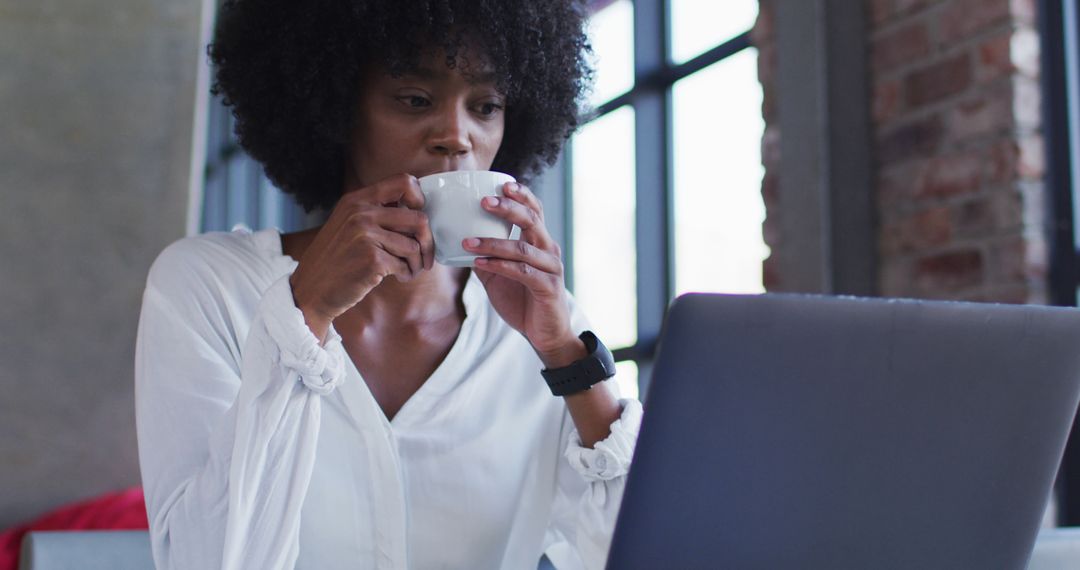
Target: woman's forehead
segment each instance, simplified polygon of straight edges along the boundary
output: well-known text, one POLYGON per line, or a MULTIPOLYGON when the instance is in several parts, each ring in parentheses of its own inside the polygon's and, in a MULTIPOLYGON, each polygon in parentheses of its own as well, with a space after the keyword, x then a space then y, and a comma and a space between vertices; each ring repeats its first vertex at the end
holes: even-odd
POLYGON ((497 83, 500 77, 490 58, 483 53, 474 42, 464 42, 449 52, 445 47, 435 47, 423 49, 414 61, 400 61, 385 72, 394 77, 408 76, 428 80, 445 80, 457 75, 463 76, 467 82, 474 84, 497 83))
POLYGON ((424 80, 435 81, 446 81, 460 74, 469 84, 493 84, 497 82, 498 76, 492 67, 486 66, 482 69, 476 70, 469 68, 456 67, 452 68, 448 65, 436 63, 424 65, 423 63, 412 69, 406 70, 396 75, 413 77, 424 80))

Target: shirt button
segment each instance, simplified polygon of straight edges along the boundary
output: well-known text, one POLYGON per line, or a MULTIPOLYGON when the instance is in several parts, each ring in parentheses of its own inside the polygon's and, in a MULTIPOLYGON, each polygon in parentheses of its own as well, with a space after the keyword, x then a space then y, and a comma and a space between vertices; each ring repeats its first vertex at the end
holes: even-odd
POLYGON ((596 463, 596 467, 601 471, 606 469, 607 465, 607 461, 606 456, 602 455, 597 458, 596 463))

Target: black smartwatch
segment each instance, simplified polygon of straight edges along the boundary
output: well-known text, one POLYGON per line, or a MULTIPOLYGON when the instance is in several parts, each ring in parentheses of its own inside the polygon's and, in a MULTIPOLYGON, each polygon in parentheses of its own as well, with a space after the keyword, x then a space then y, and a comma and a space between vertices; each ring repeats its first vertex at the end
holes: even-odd
POLYGON ((553 369, 543 369, 541 373, 555 396, 565 396, 587 390, 596 384, 614 376, 616 371, 614 358, 611 353, 591 331, 585 331, 578 337, 583 341, 588 352, 586 357, 564 367, 553 369))

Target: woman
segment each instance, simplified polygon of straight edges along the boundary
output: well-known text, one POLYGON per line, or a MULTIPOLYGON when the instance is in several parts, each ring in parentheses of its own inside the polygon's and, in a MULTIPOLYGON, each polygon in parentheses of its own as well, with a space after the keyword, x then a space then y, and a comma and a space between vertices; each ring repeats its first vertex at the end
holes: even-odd
POLYGON ((497 201, 478 206, 523 228, 520 241, 486 239, 465 245, 482 257, 474 270, 437 265, 416 177, 447 170, 501 170, 524 182, 553 158, 576 124, 576 111, 587 77, 582 8, 575 3, 487 0, 261 2, 238 0, 224 4, 211 54, 216 70, 215 88, 233 109, 241 142, 276 184, 306 207, 332 210, 324 226, 284 236, 275 231, 219 233, 181 240, 163 251, 149 273, 140 323, 136 361, 136 396, 140 456, 155 559, 158 568, 534 568, 544 552, 560 569, 603 566, 640 420, 640 403, 617 399, 610 379, 559 398, 542 376, 573 372, 606 350, 590 342, 585 319, 565 290, 559 249, 544 226, 541 203, 525 184, 508 184, 497 201))

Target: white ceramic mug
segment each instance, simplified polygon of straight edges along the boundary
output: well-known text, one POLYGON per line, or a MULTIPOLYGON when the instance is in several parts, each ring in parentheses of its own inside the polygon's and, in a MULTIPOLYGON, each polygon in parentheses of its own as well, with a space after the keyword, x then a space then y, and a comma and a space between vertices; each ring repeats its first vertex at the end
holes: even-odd
POLYGON ((465 250, 462 246, 463 239, 472 237, 509 239, 515 239, 519 231, 516 226, 484 210, 480 200, 489 195, 503 197, 502 187, 505 183, 516 181, 513 177, 504 173, 489 171, 448 171, 418 178, 425 201, 424 212, 428 215, 435 244, 436 261, 447 266, 462 267, 472 267, 477 256, 465 250))

